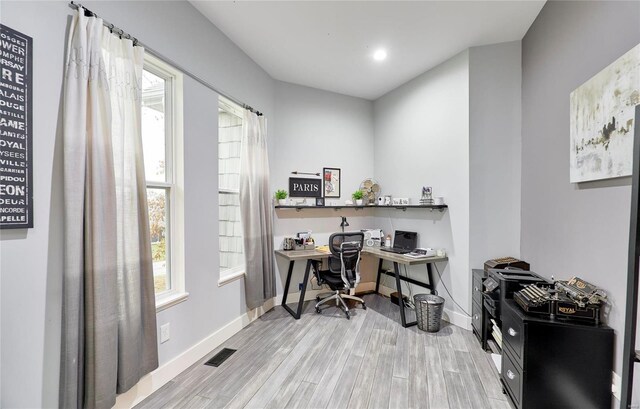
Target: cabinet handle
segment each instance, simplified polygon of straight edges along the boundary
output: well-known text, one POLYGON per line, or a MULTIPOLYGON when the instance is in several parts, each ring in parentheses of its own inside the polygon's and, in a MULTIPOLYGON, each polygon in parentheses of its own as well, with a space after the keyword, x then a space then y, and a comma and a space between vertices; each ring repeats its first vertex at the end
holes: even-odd
POLYGON ((478 320, 479 319, 479 315, 477 314, 475 314, 474 317, 475 320, 478 320))
POLYGON ((515 378, 515 374, 510 370, 507 370, 507 377, 512 380, 515 378))
POLYGON ((513 337, 515 337, 517 333, 514 329, 510 327, 508 330, 508 334, 513 337))
POLYGON ((480 289, 476 286, 475 288, 474 286, 474 291, 478 292, 479 290, 480 289))

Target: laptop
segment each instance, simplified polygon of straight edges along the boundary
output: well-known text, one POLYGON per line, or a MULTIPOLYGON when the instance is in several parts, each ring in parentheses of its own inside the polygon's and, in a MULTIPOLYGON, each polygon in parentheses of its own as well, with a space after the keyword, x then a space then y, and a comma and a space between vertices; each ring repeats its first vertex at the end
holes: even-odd
POLYGON ((393 248, 383 248, 380 250, 384 251, 391 252, 399 254, 405 254, 409 253, 414 250, 417 246, 417 232, 412 232, 396 230, 394 234, 393 248))

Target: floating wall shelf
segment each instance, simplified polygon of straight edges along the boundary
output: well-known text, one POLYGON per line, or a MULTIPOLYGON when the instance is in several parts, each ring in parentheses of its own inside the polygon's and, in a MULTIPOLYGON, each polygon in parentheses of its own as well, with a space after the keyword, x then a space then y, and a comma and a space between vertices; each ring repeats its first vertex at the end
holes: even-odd
POLYGON ((392 206, 366 205, 359 206, 353 205, 319 206, 291 205, 282 206, 278 205, 274 209, 294 209, 297 211, 308 210, 334 209, 337 211, 341 209, 353 209, 357 211, 364 209, 395 209, 405 211, 408 209, 428 209, 431 211, 437 210, 438 211, 443 212, 449 207, 446 205, 390 205, 392 206))

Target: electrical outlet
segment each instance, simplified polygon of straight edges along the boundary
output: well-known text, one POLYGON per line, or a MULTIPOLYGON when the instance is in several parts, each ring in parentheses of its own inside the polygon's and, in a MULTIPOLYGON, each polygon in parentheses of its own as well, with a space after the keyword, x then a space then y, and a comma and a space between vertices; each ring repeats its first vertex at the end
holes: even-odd
POLYGON ((621 397, 621 377, 614 372, 612 370, 612 388, 611 386, 612 393, 617 400, 620 401, 621 397))
POLYGON ((160 343, 164 343, 168 341, 170 338, 170 325, 171 324, 167 323, 160 327, 160 343))

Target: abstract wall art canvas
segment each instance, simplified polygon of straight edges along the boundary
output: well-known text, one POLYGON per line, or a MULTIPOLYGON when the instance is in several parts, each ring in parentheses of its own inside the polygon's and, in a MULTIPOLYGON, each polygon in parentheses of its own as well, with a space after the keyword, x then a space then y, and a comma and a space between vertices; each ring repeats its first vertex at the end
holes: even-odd
POLYGON ((632 161, 635 105, 640 104, 640 43, 579 87, 570 94, 570 182, 573 183, 627 176, 632 174, 632 161))

